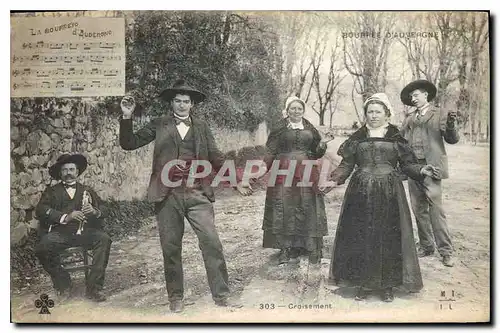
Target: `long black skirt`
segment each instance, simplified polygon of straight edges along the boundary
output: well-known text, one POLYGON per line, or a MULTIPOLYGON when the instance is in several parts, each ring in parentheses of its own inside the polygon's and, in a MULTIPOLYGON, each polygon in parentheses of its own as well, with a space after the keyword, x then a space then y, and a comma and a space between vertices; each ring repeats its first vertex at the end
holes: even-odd
POLYGON ((410 212, 403 185, 399 176, 396 172, 384 175, 377 175, 362 171, 356 171, 353 175, 346 190, 335 238, 331 262, 329 279, 331 283, 339 285, 356 285, 371 289, 382 289, 390 287, 397 287, 402 285, 410 291, 416 292, 423 287, 422 279, 413 236, 410 212))

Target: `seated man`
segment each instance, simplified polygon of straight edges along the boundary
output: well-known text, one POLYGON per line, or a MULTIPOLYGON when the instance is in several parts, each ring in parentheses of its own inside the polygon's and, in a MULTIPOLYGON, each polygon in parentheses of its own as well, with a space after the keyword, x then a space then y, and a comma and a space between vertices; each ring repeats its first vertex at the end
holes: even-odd
POLYGON ((37 256, 43 267, 50 275, 55 289, 62 298, 70 296, 71 282, 69 273, 62 268, 60 260, 60 254, 63 250, 71 247, 82 246, 93 251, 92 267, 88 279, 86 287, 86 297, 98 302, 107 300, 102 291, 105 276, 105 272, 110 252, 111 240, 109 236, 100 229, 102 214, 99 208, 100 199, 94 191, 89 187, 77 182, 77 177, 83 173, 87 166, 87 159, 81 154, 64 154, 58 158, 57 162, 49 168, 49 175, 57 180, 62 180, 57 184, 47 188, 42 195, 36 209, 36 214, 41 223, 41 228, 47 231, 41 238, 35 250, 37 256))

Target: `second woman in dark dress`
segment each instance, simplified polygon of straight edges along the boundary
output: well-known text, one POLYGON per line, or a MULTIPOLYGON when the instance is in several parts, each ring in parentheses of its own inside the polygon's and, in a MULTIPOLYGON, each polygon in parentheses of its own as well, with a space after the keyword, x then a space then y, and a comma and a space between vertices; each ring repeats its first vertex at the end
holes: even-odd
POLYGON ((294 178, 289 187, 287 186, 285 176, 278 176, 274 186, 268 186, 266 196, 263 226, 263 247, 281 249, 279 260, 280 264, 288 262, 290 258, 296 258, 300 255, 307 254, 311 263, 317 263, 321 257, 323 244, 323 238, 327 233, 327 223, 323 196, 314 186, 303 186, 299 184, 304 176, 310 180, 317 179, 318 172, 317 168, 313 166, 310 178, 304 170, 302 160, 316 160, 324 156, 327 145, 321 141, 321 136, 317 130, 310 122, 303 118, 305 103, 298 98, 287 99, 286 111, 287 115, 270 134, 266 146, 268 152, 265 161, 269 171, 274 161, 279 161, 280 169, 287 169, 293 161, 297 161, 295 173, 288 175, 294 178))
POLYGON ((399 133, 398 128, 388 123, 391 107, 386 94, 378 93, 369 98, 364 105, 367 122, 340 146, 338 154, 344 158, 331 177, 339 184, 343 184, 354 170, 346 191, 337 227, 330 269, 330 282, 339 285, 345 283, 358 286, 357 301, 366 298, 368 289, 381 291, 383 300, 389 302, 393 300, 393 287, 405 286, 408 291, 418 292, 423 286, 414 240, 410 212, 401 178, 400 171, 419 182, 426 176, 432 176, 432 166, 419 165, 407 142, 399 133))

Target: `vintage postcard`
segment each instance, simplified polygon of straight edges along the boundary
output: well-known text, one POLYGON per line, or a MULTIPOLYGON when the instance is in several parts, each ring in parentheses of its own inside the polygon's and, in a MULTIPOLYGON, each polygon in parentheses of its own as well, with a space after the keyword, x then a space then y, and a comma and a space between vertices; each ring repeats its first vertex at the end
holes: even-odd
POLYGON ((486 323, 491 321, 490 110, 490 12, 484 11, 81 11, 77 12, 11 12, 10 281, 11 322, 18 323, 257 323, 486 323))

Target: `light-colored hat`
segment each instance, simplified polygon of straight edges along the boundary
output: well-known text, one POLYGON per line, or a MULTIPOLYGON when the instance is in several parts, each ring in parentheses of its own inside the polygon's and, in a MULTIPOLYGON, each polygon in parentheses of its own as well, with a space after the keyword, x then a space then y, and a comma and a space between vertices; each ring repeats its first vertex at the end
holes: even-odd
POLYGON ((392 116, 392 106, 387 95, 384 93, 375 93, 367 99, 366 100, 363 105, 363 108, 366 108, 367 104, 373 101, 378 101, 384 104, 389 111, 392 116))
POLYGON ((287 110, 291 103, 295 101, 299 101, 304 107, 305 109, 305 102, 298 97, 296 96, 292 96, 288 97, 285 103, 285 107, 283 111, 282 109, 282 114, 283 118, 285 118, 289 115, 287 115, 287 110))

